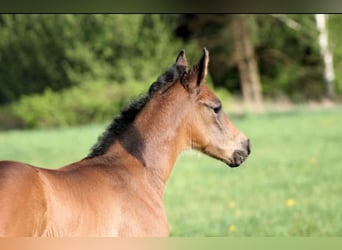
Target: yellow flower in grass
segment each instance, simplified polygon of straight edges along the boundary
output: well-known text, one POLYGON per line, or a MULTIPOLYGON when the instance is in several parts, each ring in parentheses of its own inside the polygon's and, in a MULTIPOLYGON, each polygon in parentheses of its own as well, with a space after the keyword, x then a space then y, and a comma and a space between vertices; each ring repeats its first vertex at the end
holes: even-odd
POLYGON ((228 227, 228 231, 231 232, 235 232, 237 229, 235 225, 231 225, 228 227))
POLYGON ((312 157, 309 159, 309 164, 312 166, 316 165, 317 162, 316 158, 312 157))
POLYGON ((234 201, 230 201, 228 205, 230 209, 231 207, 231 209, 235 208, 236 205, 234 201))
POLYGON ((241 217, 242 213, 242 211, 241 210, 237 210, 235 211, 235 215, 237 218, 241 217))
POLYGON ((295 205, 295 201, 292 199, 288 199, 286 202, 286 206, 289 207, 291 207, 295 205))

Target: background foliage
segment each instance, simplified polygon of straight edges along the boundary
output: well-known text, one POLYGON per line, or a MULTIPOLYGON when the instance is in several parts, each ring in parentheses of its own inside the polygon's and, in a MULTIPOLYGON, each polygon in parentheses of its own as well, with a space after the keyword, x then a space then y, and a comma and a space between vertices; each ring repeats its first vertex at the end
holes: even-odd
MULTIPOLYGON (((230 27, 231 15, 205 15, 187 14, 161 15, 156 14, 120 15, 85 14, 80 15, 2 14, 0 20, 0 128, 25 127, 44 127, 63 126, 108 120, 131 98, 142 92, 172 63, 181 48, 185 48, 190 62, 195 62, 199 56, 201 47, 207 47, 211 52, 210 81, 216 88, 223 90, 225 96, 230 101, 230 94, 241 95, 239 75, 233 55, 230 27)), ((312 100, 320 100, 324 97, 323 66, 317 42, 318 35, 313 15, 248 15, 249 24, 252 34, 252 40, 258 62, 263 94, 267 98, 284 97, 296 102, 312 100), (299 29, 292 29, 285 20, 291 20, 298 24, 299 29)), ((342 15, 329 15, 329 36, 335 60, 337 95, 342 92, 341 59, 342 55, 341 36, 339 30, 342 24, 342 15)))

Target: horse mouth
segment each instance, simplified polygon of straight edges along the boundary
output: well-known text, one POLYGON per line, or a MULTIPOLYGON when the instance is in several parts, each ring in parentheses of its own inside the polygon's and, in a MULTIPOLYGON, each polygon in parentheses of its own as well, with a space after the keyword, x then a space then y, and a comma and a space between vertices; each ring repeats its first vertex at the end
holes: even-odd
POLYGON ((227 157, 227 158, 214 154, 204 151, 205 153, 213 158, 218 160, 224 163, 230 167, 233 168, 239 167, 248 157, 251 151, 250 148, 249 144, 246 149, 247 150, 236 150, 232 153, 231 157, 227 157))
POLYGON ((247 158, 250 152, 248 151, 237 150, 233 152, 232 156, 229 160, 225 161, 224 162, 229 166, 233 168, 240 166, 247 158))

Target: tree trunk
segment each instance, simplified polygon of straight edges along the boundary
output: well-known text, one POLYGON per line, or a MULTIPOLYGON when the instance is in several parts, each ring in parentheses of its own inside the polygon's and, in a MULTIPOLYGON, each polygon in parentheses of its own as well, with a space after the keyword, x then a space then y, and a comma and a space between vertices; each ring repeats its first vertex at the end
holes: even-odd
POLYGON ((235 58, 239 71, 241 83, 241 87, 244 101, 247 108, 251 111, 263 111, 262 94, 261 87, 258 69, 257 61, 255 57, 254 48, 250 36, 250 30, 249 30, 247 17, 244 15, 236 15, 232 18, 231 25, 231 29, 233 41, 235 52, 235 58))
POLYGON ((335 80, 335 76, 333 64, 333 58, 332 54, 329 49, 328 37, 326 25, 326 15, 324 14, 315 14, 317 28, 319 32, 319 43, 324 63, 324 77, 326 94, 327 98, 332 99, 334 98, 335 94, 335 86, 334 82, 335 80))

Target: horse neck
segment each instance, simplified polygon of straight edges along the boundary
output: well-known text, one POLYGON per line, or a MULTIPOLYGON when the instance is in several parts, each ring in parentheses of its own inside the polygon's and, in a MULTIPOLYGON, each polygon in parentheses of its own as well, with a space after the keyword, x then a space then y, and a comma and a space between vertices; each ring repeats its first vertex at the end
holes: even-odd
MULTIPOLYGON (((157 96, 150 100, 121 139, 120 143, 123 148, 139 162, 140 167, 144 168, 146 172, 153 182, 158 182, 158 185, 164 187, 170 175, 179 154, 187 147, 186 132, 186 102, 185 101, 186 95, 179 91, 176 98, 174 95, 177 89, 167 91, 163 96, 157 96)), ((172 88, 178 88, 176 86, 172 88)))

